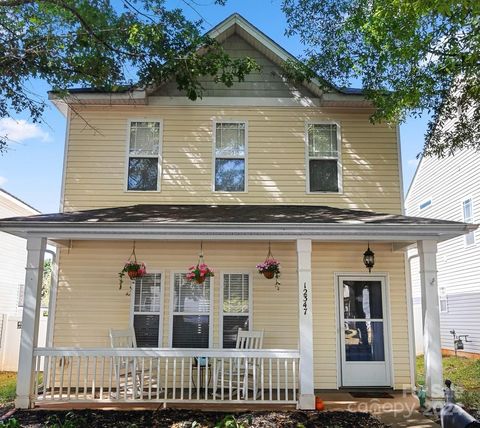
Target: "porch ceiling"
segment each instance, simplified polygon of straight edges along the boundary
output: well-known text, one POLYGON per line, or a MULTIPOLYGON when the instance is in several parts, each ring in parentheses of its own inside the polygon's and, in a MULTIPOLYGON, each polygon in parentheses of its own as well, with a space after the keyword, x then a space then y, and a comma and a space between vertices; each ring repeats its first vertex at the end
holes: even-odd
POLYGON ((204 239, 277 239, 286 240, 307 236, 319 240, 364 240, 411 241, 421 239, 432 239, 441 241, 464 234, 476 229, 478 225, 442 220, 321 206, 275 205, 152 205, 142 204, 136 205, 61 213, 45 214, 23 217, 16 217, 0 220, 0 230, 22 237, 32 234, 39 234, 54 239, 122 239, 136 237, 143 239, 191 239, 197 237, 204 239))

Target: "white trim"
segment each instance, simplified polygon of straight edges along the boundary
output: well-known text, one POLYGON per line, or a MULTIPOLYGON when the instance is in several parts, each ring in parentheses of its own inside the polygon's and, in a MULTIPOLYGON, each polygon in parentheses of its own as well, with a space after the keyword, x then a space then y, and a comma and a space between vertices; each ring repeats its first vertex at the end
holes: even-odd
MULTIPOLYGON (((163 345, 163 322, 165 314, 164 299, 164 292, 165 283, 164 279, 165 275, 164 271, 148 271, 146 275, 160 275, 160 312, 158 313, 159 317, 159 329, 158 344, 157 348, 161 348, 163 345)), ((135 312, 134 309, 135 292, 136 282, 135 280, 131 280, 131 289, 130 310, 129 325, 134 329, 134 314, 143 315, 158 315, 154 312, 135 312)))
POLYGON ((67 161, 69 149, 70 130, 71 126, 71 116, 72 112, 69 106, 66 103, 67 108, 66 115, 66 125, 64 139, 64 154, 62 171, 61 188, 59 211, 62 212, 64 211, 65 199, 66 175, 67 169, 67 161))
POLYGON ((248 123, 248 119, 230 119, 221 117, 221 119, 213 118, 212 123, 212 170, 212 181, 211 190, 213 193, 226 194, 237 194, 248 193, 248 123), (215 190, 216 157, 216 128, 217 124, 226 124, 232 123, 245 124, 245 129, 244 136, 245 134, 244 147, 244 156, 235 156, 225 157, 225 159, 244 159, 244 191, 233 191, 215 190))
POLYGON ((413 188, 414 183, 418 175, 422 162, 424 159, 423 155, 422 154, 418 163, 414 174, 410 183, 406 194, 404 199, 406 204, 408 205, 408 202, 407 202, 410 195, 410 192, 413 188))
POLYGON ((206 96, 194 101, 190 100, 185 96, 157 96, 153 95, 149 97, 149 105, 154 106, 168 106, 191 107, 212 107, 216 106, 221 107, 233 107, 237 106, 246 107, 284 107, 288 108, 295 107, 303 108, 308 107, 314 108, 322 106, 320 98, 300 97, 290 97, 286 98, 278 97, 224 97, 206 96))
POLYGON ((128 117, 127 122, 124 167, 124 193, 137 193, 141 194, 146 193, 157 193, 161 192, 161 187, 163 171, 163 128, 164 130, 163 118, 155 117, 137 116, 139 117, 128 117), (158 155, 136 155, 130 156, 130 142, 131 126, 132 122, 141 122, 160 123, 159 138, 159 146, 158 155), (143 158, 157 158, 157 190, 128 190, 128 177, 129 161, 130 157, 143 158))
POLYGON ((63 356, 90 356, 102 354, 102 356, 149 357, 196 357, 200 355, 211 358, 233 357, 237 358, 299 358, 299 351, 294 349, 243 349, 239 350, 235 349, 201 348, 134 348, 84 348, 62 347, 49 348, 39 347, 34 349, 33 356, 57 356, 60 354, 63 356))
POLYGON ((414 258, 418 258, 418 254, 413 254, 409 256, 408 252, 404 252, 404 256, 406 285, 407 318, 408 325, 409 351, 410 377, 410 381, 412 392, 416 385, 416 355, 415 332, 414 308, 412 288, 412 283, 411 260, 414 258))
POLYGON ((401 144, 400 126, 398 123, 396 126, 396 135, 397 157, 397 164, 399 176, 400 192, 400 200, 401 212, 404 216, 405 212, 405 195, 403 177, 402 155, 401 144))
POLYGON ((306 194, 317 195, 322 195, 326 194, 339 195, 343 195, 343 173, 342 150, 342 145, 343 145, 341 133, 341 126, 340 122, 336 121, 311 120, 305 121, 304 130, 305 158, 305 162, 306 194), (309 148, 308 129, 310 125, 336 125, 337 143, 337 157, 316 157, 311 159, 337 160, 337 178, 338 190, 337 192, 329 191, 310 191, 310 166, 309 159, 310 161, 309 148))
POLYGON ((51 280, 50 289, 48 311, 47 323, 46 340, 46 347, 53 347, 53 342, 55 321, 56 309, 56 304, 58 289, 58 280, 60 252, 57 252, 50 250, 47 248, 44 252, 51 254, 52 258, 51 280))
MULTIPOLYGON (((174 294, 175 274, 185 274, 189 272, 186 270, 172 270, 170 274, 170 299, 169 322, 169 339, 168 343, 170 348, 173 348, 173 327, 174 305, 174 294)), ((213 327, 214 321, 214 277, 209 277, 210 287, 210 310, 208 314, 209 316, 209 348, 213 348, 213 335, 214 331, 213 327)), ((189 315, 188 311, 181 314, 189 315)), ((201 314, 205 315, 208 313, 203 313, 201 314)), ((195 315, 199 315, 196 312, 195 315)), ((190 349, 189 347, 184 349, 190 349)))
POLYGON ((54 104, 60 102, 76 104, 83 104, 82 101, 94 101, 107 100, 113 103, 116 101, 130 101, 138 103, 139 100, 145 100, 147 91, 139 89, 134 89, 134 90, 122 92, 74 92, 69 94, 64 98, 50 92, 48 95, 48 99, 54 103, 54 104))
MULTIPOLYGON (((241 275, 248 275, 248 284, 249 300, 248 305, 249 309, 248 316, 248 321, 249 331, 253 331, 253 293, 253 274, 251 270, 246 270, 239 269, 235 270, 226 270, 220 272, 221 280, 220 278, 219 295, 219 340, 218 347, 223 349, 223 319, 224 315, 223 308, 224 275, 238 274, 241 275)), ((234 314, 232 313, 227 313, 227 315, 236 315, 241 316, 246 314, 243 313, 234 314)))
POLYGON ((132 239, 155 240, 161 239, 172 240, 189 240, 200 237, 205 240, 221 240, 234 238, 240 240, 294 240, 307 237, 317 241, 363 241, 368 238, 378 241, 416 241, 424 239, 434 240, 440 242, 456 237, 477 229, 478 225, 450 224, 433 224, 429 225, 413 224, 331 224, 279 223, 275 224, 267 223, 215 223, 197 223, 179 222, 174 225, 168 224, 158 224, 152 225, 139 223, 135 224, 128 223, 112 224, 77 224, 61 223, 57 226, 43 223, 29 223, 28 227, 22 222, 12 222, 4 223, 0 222, 0 230, 25 238, 29 235, 48 236, 50 240, 72 240, 76 239, 89 240, 105 239, 110 240, 132 239))
POLYGON ((299 336, 300 365, 299 370, 299 399, 298 408, 303 409, 315 409, 314 382, 314 376, 313 317, 312 257, 312 241, 309 239, 298 239, 296 243, 297 275, 298 328, 299 336))
MULTIPOLYGON (((380 281, 382 285, 382 298, 384 335, 385 365, 387 369, 387 384, 382 386, 394 387, 393 347, 391 323, 391 311, 389 285, 389 276, 388 272, 378 272, 373 275, 368 273, 348 272, 334 272, 334 278, 335 294, 337 315, 336 320, 339 333, 337 336, 337 387, 343 386, 342 374, 343 370, 343 353, 344 331, 339 322, 344 319, 341 311, 344 309, 340 307, 340 282, 345 279, 357 281, 363 281, 367 280, 374 281, 380 281)), ((371 385, 362 385, 366 387, 371 385)))
POLYGON ((30 236, 27 241, 27 258, 25 278, 25 287, 24 304, 22 316, 22 326, 20 340, 20 347, 19 356, 15 406, 18 408, 29 408, 31 403, 34 379, 33 374, 35 369, 34 364, 33 351, 37 347, 41 293, 42 277, 44 262, 44 257, 46 246, 46 238, 42 237, 30 236))

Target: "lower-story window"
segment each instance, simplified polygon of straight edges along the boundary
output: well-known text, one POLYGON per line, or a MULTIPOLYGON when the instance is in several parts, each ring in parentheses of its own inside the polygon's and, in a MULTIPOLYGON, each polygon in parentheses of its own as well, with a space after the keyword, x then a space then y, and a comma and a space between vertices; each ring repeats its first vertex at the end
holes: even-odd
POLYGON ((211 335, 210 331, 211 323, 211 282, 209 277, 202 285, 193 284, 188 281, 185 273, 174 273, 173 296, 172 325, 172 348, 209 348, 211 340, 211 335))
POLYGON ((251 303, 250 275, 243 273, 225 273, 222 277, 222 336, 223 348, 232 348, 236 347, 237 333, 240 328, 244 330, 249 330, 250 324, 251 303))
POLYGON ((160 327, 163 314, 162 312, 161 283, 161 274, 155 273, 153 274, 148 274, 140 278, 136 278, 133 289, 133 324, 137 345, 139 347, 159 347, 161 331, 160 327))

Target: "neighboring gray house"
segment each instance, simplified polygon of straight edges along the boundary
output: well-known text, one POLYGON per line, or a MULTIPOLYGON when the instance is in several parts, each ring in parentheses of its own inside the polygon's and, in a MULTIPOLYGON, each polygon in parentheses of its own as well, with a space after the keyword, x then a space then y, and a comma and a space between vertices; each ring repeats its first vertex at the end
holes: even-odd
MULTIPOLYGON (((0 359, 0 371, 16 371, 18 362, 18 354, 20 335, 20 324, 23 308, 23 298, 25 275, 25 268, 27 257, 26 240, 0 231, 0 359)), ((22 215, 37 215, 38 211, 6 191, 0 188, 0 218, 22 215)), ((44 323, 46 327, 46 318, 42 317, 42 330, 41 337, 45 338, 44 323)))
MULTIPOLYGON (((442 348, 447 353, 453 350, 453 338, 449 331, 455 330, 457 334, 468 334, 470 342, 464 344, 465 355, 473 353, 480 355, 480 233, 475 231, 468 234, 438 244, 437 259, 442 348)), ((406 197, 405 205, 406 215, 475 223, 480 222, 480 152, 466 150, 442 159, 422 157, 406 197)), ((420 280, 418 275, 419 269, 419 258, 414 256, 416 250, 411 250, 409 254, 411 267, 417 350, 422 349, 421 306, 420 280)))

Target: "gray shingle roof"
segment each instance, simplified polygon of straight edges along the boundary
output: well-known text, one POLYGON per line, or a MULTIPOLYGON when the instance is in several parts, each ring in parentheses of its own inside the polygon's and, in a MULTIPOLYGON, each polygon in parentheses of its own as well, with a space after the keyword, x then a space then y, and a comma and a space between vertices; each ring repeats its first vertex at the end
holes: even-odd
POLYGON ((356 210, 335 208, 326 206, 272 205, 142 205, 125 206, 63 213, 44 214, 25 217, 17 217, 0 220, 1 226, 6 226, 10 223, 22 223, 26 225, 34 223, 57 224, 86 224, 93 223, 98 225, 102 223, 108 224, 123 223, 163 224, 196 223, 234 223, 251 224, 262 223, 269 224, 276 223, 293 224, 297 223, 310 224, 375 224, 384 225, 388 224, 409 225, 437 225, 444 224, 459 225, 463 223, 450 221, 356 210))

